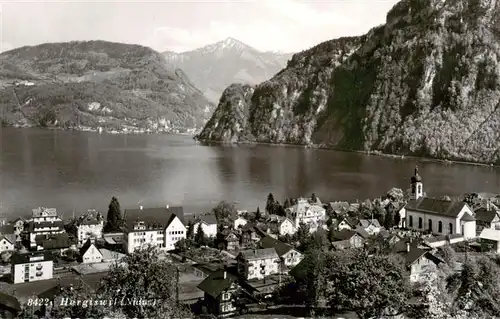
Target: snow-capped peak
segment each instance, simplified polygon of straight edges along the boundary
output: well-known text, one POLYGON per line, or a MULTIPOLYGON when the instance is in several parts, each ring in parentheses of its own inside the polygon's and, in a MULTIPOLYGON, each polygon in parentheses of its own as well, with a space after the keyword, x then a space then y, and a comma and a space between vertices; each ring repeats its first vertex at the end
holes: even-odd
POLYGON ((238 40, 231 37, 229 37, 225 39, 215 43, 208 45, 199 49, 200 50, 207 52, 222 51, 232 50, 241 51, 250 49, 252 50, 256 50, 242 42, 238 40))

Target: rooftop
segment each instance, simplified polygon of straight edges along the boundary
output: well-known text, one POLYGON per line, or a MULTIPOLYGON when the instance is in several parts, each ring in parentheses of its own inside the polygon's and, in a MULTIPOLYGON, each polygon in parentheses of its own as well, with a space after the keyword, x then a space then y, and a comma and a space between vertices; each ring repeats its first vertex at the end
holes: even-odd
POLYGON ((263 248, 274 248, 279 257, 280 257, 292 250, 294 250, 294 247, 285 243, 282 242, 269 236, 264 236, 258 243, 259 246, 263 248))
POLYGON ((198 287, 201 290, 214 298, 217 298, 223 292, 229 288, 232 284, 238 280, 238 277, 234 274, 226 270, 222 269, 212 273, 199 284, 198 287))
POLYGON ((183 207, 158 207, 156 208, 152 208, 126 209, 124 212, 124 218, 126 221, 128 231, 134 231, 134 224, 138 221, 144 222, 146 227, 150 227, 156 229, 163 229, 167 227, 172 222, 175 217, 179 218, 184 225, 184 216, 183 207))
POLYGON ((56 208, 51 208, 39 207, 32 210, 32 217, 36 218, 41 217, 57 217, 57 212, 56 208))
POLYGON ((265 248, 263 249, 253 249, 247 250, 240 252, 239 256, 241 256, 246 260, 250 261, 253 260, 257 260, 273 258, 279 258, 279 257, 275 249, 276 248, 265 248))
POLYGON ((16 253, 12 256, 11 260, 12 264, 16 265, 19 264, 24 264, 32 262, 34 261, 30 260, 30 259, 39 257, 41 259, 37 260, 38 262, 43 261, 49 261, 53 260, 52 256, 50 252, 44 251, 46 252, 36 253, 16 253))
POLYGON ((410 200, 406 206, 406 209, 409 210, 431 214, 456 218, 462 210, 467 204, 462 201, 452 201, 444 199, 429 198, 425 197, 422 197, 417 200, 410 200))

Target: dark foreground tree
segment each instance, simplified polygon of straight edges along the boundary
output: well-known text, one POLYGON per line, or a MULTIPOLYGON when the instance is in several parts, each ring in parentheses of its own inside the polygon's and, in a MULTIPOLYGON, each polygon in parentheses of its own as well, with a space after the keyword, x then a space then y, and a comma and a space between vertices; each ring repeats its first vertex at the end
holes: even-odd
POLYGON ((107 221, 104 227, 103 231, 106 232, 117 232, 121 231, 121 228, 123 219, 121 211, 120 204, 117 198, 113 196, 109 205, 108 210, 107 217, 107 221))
POLYGON ((194 240, 197 245, 202 246, 206 245, 206 237, 203 229, 201 224, 199 224, 199 225, 196 232, 194 240))

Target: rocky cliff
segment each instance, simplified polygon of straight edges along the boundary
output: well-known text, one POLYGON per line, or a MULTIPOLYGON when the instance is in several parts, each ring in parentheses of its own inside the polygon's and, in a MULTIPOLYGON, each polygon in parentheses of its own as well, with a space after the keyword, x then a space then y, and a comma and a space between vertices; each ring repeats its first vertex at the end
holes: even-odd
POLYGON ((99 127, 110 130, 141 131, 161 131, 184 130, 188 128, 202 127, 211 115, 212 105, 190 81, 182 71, 170 68, 161 54, 147 47, 102 41, 54 43, 16 49, 0 54, 0 118, 2 125, 55 127, 68 128, 85 128, 94 129, 99 127))
POLYGON ((248 105, 232 104, 233 99, 226 94, 221 99, 218 109, 198 137, 208 140, 241 141, 245 140, 276 143, 316 144, 334 148, 369 151, 378 150, 388 153, 422 155, 440 158, 500 163, 500 69, 498 62, 500 55, 500 4, 494 0, 403 0, 394 6, 387 15, 386 24, 375 28, 362 37, 337 39, 323 43, 311 49, 294 55, 287 67, 270 80, 256 86, 248 105), (240 109, 249 109, 245 127, 214 133, 214 126, 240 109))

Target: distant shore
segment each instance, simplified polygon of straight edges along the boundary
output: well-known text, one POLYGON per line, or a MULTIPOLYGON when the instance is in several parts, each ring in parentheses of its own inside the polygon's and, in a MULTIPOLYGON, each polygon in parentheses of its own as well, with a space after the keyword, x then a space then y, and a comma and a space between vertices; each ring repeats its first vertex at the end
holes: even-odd
POLYGON ((469 165, 489 167, 496 168, 500 166, 488 163, 479 162, 442 159, 429 157, 422 157, 407 155, 403 155, 383 153, 380 151, 367 151, 355 150, 331 147, 314 144, 307 145, 305 144, 281 143, 257 142, 246 141, 232 142, 228 142, 212 140, 208 140, 198 139, 196 134, 193 138, 198 142, 210 144, 228 145, 259 145, 283 147, 304 148, 326 150, 364 154, 362 155, 377 156, 405 160, 407 159, 416 160, 423 162, 438 162, 446 164, 454 164, 469 165))

